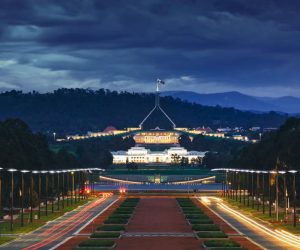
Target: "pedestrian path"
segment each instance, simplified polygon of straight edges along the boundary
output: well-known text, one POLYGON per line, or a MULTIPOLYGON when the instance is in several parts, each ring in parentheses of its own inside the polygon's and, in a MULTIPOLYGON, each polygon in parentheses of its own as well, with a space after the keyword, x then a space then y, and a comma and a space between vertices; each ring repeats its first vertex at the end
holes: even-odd
POLYGON ((116 250, 141 250, 139 249, 148 250, 155 250, 159 249, 168 250, 186 250, 203 249, 199 240, 195 236, 189 224, 181 212, 176 200, 177 199, 166 197, 164 198, 141 198, 141 199, 127 227, 127 230, 117 242, 116 250))

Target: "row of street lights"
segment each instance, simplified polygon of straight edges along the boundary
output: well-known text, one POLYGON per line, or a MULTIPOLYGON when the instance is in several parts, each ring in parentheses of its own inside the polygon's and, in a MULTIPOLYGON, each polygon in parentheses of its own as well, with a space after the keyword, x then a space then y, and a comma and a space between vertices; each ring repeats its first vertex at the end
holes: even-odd
MULTIPOLYGON (((55 195, 54 190, 56 184, 57 206, 57 210, 60 210, 60 199, 62 198, 61 204, 63 209, 65 205, 65 196, 67 193, 67 206, 69 206, 69 201, 71 204, 76 203, 82 199, 86 198, 85 194, 82 193, 82 183, 84 183, 84 190, 88 190, 94 193, 94 183, 92 173, 96 171, 104 171, 99 168, 66 169, 64 170, 43 170, 39 171, 33 170, 26 170, 8 169, 0 168, 0 172, 6 171, 11 174, 10 183, 9 212, 10 218, 10 228, 13 232, 14 198, 14 194, 15 182, 14 184, 15 173, 20 173, 21 182, 19 196, 20 194, 21 216, 21 226, 24 226, 24 203, 25 185, 25 181, 24 174, 30 174, 29 198, 30 212, 29 221, 33 223, 33 209, 34 175, 36 175, 38 180, 38 218, 41 219, 41 209, 42 187, 42 179, 45 178, 44 188, 45 192, 45 215, 48 216, 49 187, 49 173, 51 176, 51 210, 54 214, 54 197, 55 195), (90 188, 86 187, 87 182, 82 173, 88 173, 90 178, 89 179, 90 188), (70 182, 69 177, 71 177, 71 191, 70 188, 70 182), (57 184, 55 182, 55 175, 56 177, 57 184), (69 197, 69 193, 71 192, 70 200, 69 197), (66 177, 66 183, 64 182, 66 177)), ((0 211, 2 215, 2 176, 0 173, 0 211)))
POLYGON ((277 170, 269 171, 263 170, 221 168, 217 169, 212 169, 212 171, 222 171, 224 174, 224 179, 222 183, 222 190, 225 197, 233 199, 245 205, 250 206, 250 199, 251 201, 251 206, 254 210, 256 204, 257 210, 260 210, 260 206, 262 202, 262 212, 265 213, 265 197, 266 189, 265 191, 266 183, 265 176, 268 176, 268 209, 269 215, 271 218, 272 208, 272 175, 276 176, 275 177, 275 204, 276 220, 279 221, 279 176, 283 177, 284 209, 285 219, 287 218, 288 200, 288 195, 286 179, 288 173, 292 174, 293 178, 292 190, 293 202, 293 226, 296 227, 296 223, 297 219, 296 214, 297 214, 296 207, 296 175, 298 172, 297 170, 281 171, 277 170))

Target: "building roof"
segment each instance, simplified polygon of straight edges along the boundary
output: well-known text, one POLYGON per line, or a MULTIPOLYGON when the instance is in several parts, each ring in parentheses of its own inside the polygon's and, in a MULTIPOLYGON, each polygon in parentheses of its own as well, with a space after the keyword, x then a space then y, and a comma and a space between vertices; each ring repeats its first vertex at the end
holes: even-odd
POLYGON ((112 126, 109 126, 105 128, 103 132, 107 133, 117 130, 116 128, 112 126))

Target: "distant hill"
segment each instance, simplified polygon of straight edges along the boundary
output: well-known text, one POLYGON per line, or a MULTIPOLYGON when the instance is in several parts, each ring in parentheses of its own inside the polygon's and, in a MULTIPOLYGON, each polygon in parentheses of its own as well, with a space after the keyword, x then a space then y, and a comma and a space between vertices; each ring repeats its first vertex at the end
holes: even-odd
POLYGON ((195 92, 189 91, 169 91, 161 93, 164 96, 171 96, 175 98, 179 98, 183 100, 200 104, 210 106, 214 106, 218 105, 222 107, 232 107, 241 110, 259 111, 262 112, 274 111, 286 113, 300 113, 300 98, 289 96, 277 98, 263 97, 256 97, 243 94, 236 92, 229 92, 209 94, 200 94, 195 92))
MULTIPOLYGON (((0 94, 0 120, 8 118, 19 118, 25 121, 34 131, 63 133, 85 133, 88 131, 101 131, 110 125, 120 129, 127 127, 138 126, 153 107, 154 103, 154 95, 112 91, 101 89, 95 91, 83 89, 59 89, 51 93, 40 94, 36 92, 28 93, 24 93, 17 91, 6 92, 0 94)), ((287 116, 273 112, 263 114, 241 111, 231 108, 211 107, 190 103, 169 97, 163 97, 161 100, 161 105, 178 127, 196 127, 205 125, 214 128, 229 126, 238 126, 249 127, 253 126, 270 127, 278 127, 286 120, 287 116)), ((152 128, 158 126, 161 128, 166 128, 171 124, 157 117, 147 120, 147 127, 152 128)))

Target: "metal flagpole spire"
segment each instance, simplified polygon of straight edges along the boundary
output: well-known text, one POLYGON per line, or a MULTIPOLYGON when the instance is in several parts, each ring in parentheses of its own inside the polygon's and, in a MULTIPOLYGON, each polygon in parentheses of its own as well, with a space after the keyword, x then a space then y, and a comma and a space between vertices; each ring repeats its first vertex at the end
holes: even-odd
POLYGON ((155 109, 159 109, 171 123, 173 127, 174 130, 176 127, 175 123, 171 120, 171 119, 166 113, 160 106, 159 97, 159 85, 161 84, 165 84, 165 82, 158 78, 157 77, 156 84, 155 101, 155 105, 154 107, 144 119, 141 123, 140 122, 139 128, 142 129, 143 124, 154 111, 155 109))

